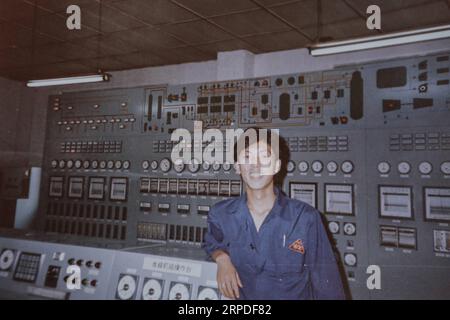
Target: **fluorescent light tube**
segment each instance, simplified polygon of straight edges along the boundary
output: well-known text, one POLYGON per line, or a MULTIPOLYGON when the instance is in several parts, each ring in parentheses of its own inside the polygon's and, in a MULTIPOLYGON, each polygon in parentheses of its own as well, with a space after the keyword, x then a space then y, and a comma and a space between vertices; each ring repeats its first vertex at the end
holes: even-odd
POLYGON ((365 50, 412 43, 448 38, 450 38, 450 25, 445 25, 445 26, 395 33, 385 35, 361 38, 352 40, 325 43, 314 45, 310 48, 310 54, 313 56, 318 56, 365 50))
POLYGON ((27 82, 27 87, 34 87, 53 86, 60 85, 77 84, 90 83, 108 81, 110 76, 107 74, 99 74, 97 75, 93 75, 73 77, 61 78, 49 79, 35 80, 31 80, 27 82))

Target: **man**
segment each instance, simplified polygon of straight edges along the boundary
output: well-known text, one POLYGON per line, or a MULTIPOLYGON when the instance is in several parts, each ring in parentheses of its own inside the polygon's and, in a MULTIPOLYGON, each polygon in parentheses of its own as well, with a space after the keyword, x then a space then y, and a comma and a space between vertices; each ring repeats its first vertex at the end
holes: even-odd
POLYGON ((261 138, 260 130, 256 130, 256 139, 241 147, 243 134, 235 146, 235 166, 237 173, 241 175, 246 190, 242 196, 217 203, 211 210, 208 217, 208 231, 205 237, 204 249, 218 265, 217 278, 219 290, 225 296, 232 299, 250 299, 254 300, 265 299, 343 299, 344 295, 336 261, 318 211, 304 202, 288 198, 274 185, 274 176, 280 171, 281 163, 278 157, 278 144, 274 148, 272 141, 278 141, 274 132, 267 131, 265 139, 261 138))

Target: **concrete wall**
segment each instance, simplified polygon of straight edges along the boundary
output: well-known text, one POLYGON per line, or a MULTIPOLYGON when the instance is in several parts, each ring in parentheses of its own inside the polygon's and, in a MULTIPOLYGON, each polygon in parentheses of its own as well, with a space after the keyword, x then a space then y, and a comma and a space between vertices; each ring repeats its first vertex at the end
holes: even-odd
POLYGON ((332 69, 335 66, 401 57, 427 54, 450 50, 450 39, 357 52, 321 57, 311 57, 307 49, 301 49, 254 55, 249 52, 242 50, 220 53, 217 60, 194 63, 112 72, 111 82, 91 84, 54 87, 42 89, 28 89, 22 84, 0 78, 0 118, 3 124, 0 128, 0 146, 1 158, 19 158, 26 154, 32 166, 39 166, 42 158, 45 133, 45 127, 46 107, 49 94, 63 92, 115 88, 172 84, 193 83, 237 79, 332 69))

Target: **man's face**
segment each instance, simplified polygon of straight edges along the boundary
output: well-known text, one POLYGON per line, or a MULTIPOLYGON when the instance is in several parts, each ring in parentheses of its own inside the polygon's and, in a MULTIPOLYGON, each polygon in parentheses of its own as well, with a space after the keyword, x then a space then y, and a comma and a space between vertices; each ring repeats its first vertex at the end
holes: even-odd
POLYGON ((237 157, 236 169, 238 174, 240 173, 248 188, 255 190, 263 189, 272 183, 274 175, 280 170, 280 160, 276 158, 276 153, 272 151, 268 145, 264 142, 259 142, 251 145, 246 149, 240 152, 237 157))

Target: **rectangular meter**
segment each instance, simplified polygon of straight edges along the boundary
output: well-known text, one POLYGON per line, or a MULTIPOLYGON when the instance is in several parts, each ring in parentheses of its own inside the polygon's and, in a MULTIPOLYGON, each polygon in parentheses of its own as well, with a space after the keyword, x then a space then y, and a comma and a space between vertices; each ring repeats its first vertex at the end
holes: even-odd
POLYGON ((354 204, 353 185, 347 184, 325 184, 325 212, 329 214, 348 215, 354 215, 354 204))
POLYGON ((381 217, 401 218, 408 219, 412 219, 413 215, 412 202, 412 188, 405 186, 379 186, 379 213, 381 217))

